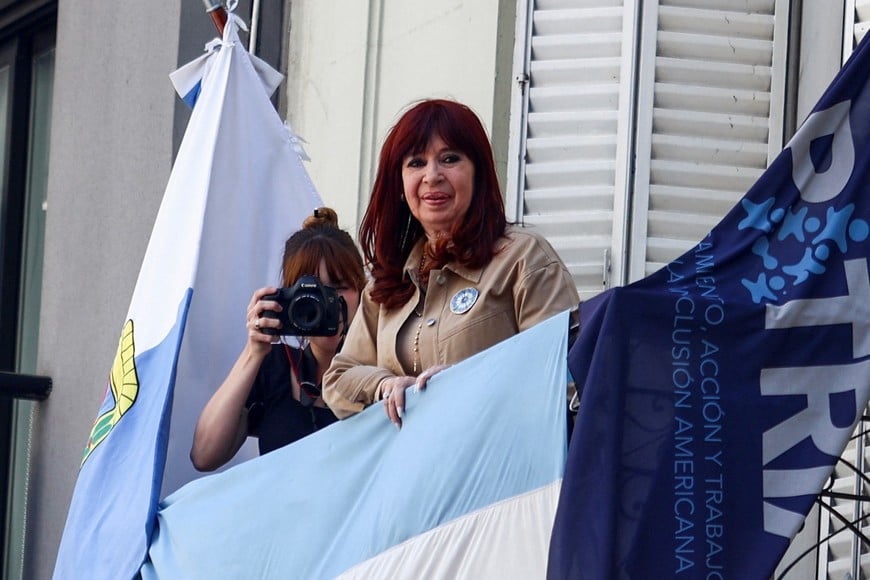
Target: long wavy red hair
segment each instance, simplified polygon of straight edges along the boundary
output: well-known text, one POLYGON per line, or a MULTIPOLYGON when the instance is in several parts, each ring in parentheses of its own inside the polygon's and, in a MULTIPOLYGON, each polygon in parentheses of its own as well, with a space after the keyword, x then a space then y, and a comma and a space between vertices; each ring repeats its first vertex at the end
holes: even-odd
POLYGON ((441 241, 428 256, 428 270, 455 261, 469 268, 481 268, 493 258, 496 241, 504 234, 507 223, 502 196, 497 178, 491 145, 484 129, 476 114, 468 106, 449 100, 433 99, 419 102, 404 113, 390 131, 382 147, 376 177, 368 207, 360 227, 359 239, 366 261, 370 264, 373 281, 371 292, 372 299, 390 309, 405 303, 414 293, 413 283, 403 273, 403 267, 415 243, 425 235, 421 223, 412 215, 404 197, 402 166, 405 157, 424 152, 433 137, 438 136, 450 147, 467 155, 474 165, 474 183, 471 204, 463 220, 453 226, 450 237, 441 241))

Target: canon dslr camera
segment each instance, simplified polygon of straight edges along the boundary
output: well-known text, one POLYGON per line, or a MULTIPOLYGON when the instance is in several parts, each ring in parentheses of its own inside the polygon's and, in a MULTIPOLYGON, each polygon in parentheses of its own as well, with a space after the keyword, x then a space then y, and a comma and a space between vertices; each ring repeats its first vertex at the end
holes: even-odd
POLYGON ((282 306, 283 310, 279 312, 264 310, 261 316, 280 320, 282 325, 281 329, 263 328, 263 333, 277 335, 314 336, 333 336, 338 333, 340 323, 347 319, 347 304, 334 288, 322 285, 317 277, 310 275, 302 276, 292 287, 281 288, 274 294, 263 296, 263 300, 274 300, 282 306))

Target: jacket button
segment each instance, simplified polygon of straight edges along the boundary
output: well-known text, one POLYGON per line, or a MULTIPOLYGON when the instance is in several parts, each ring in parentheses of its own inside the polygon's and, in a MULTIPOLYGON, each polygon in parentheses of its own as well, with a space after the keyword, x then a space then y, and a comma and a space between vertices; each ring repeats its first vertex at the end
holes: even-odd
POLYGON ((426 325, 430 327, 436 324, 436 319, 432 318, 431 318, 426 321, 426 325))
POLYGON ((436 283, 443 286, 446 281, 446 277, 443 274, 439 274, 436 279, 436 283))

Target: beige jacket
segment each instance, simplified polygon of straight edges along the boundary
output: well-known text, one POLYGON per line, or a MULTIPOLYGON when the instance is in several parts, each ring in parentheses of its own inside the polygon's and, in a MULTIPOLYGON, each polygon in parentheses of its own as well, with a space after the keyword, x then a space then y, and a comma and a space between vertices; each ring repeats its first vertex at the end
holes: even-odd
MULTIPOLYGON (((451 263, 430 272, 419 338, 420 370, 439 364, 457 363, 562 311, 578 308, 579 298, 574 283, 566 268, 548 242, 530 230, 509 226, 504 237, 499 240, 497 252, 490 263, 482 269, 473 270, 451 263), (470 309, 460 314, 462 307, 454 298, 473 296, 473 292, 461 292, 466 289, 477 289, 478 295, 470 309)), ((339 418, 345 418, 360 411, 377 400, 379 383, 390 376, 411 375, 411 370, 403 368, 396 353, 396 335, 410 316, 417 320, 414 310, 420 299, 419 287, 409 302, 391 311, 372 301, 367 288, 363 293, 360 307, 351 325, 341 352, 335 357, 323 380, 323 399, 339 418)), ((422 241, 411 252, 404 269, 416 286, 422 247, 422 241)))

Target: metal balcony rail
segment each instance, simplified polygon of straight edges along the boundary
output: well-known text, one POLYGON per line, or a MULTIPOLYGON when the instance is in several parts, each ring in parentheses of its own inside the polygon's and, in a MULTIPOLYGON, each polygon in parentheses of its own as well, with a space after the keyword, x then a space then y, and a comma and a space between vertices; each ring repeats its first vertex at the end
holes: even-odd
POLYGON ((47 399, 52 389, 52 379, 49 377, 17 373, 0 371, 0 398, 4 398, 23 399, 41 401, 47 399))

